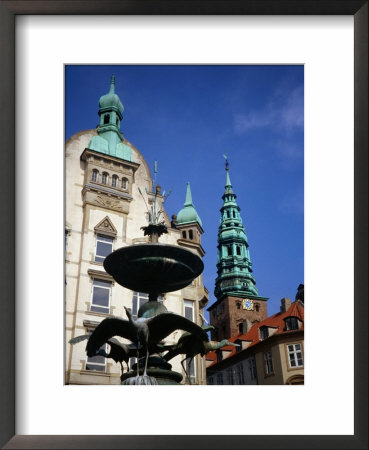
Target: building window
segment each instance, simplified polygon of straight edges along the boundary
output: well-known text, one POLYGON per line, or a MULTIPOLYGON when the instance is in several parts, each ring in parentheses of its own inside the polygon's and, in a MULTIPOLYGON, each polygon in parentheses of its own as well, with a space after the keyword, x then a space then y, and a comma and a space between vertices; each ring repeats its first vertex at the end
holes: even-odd
POLYGON ((232 256, 232 250, 231 246, 227 246, 227 256, 232 256))
POLYGON ((121 185, 122 189, 127 190, 128 186, 128 182, 127 178, 122 178, 122 180, 121 185))
POLYGON ((228 211, 226 211, 226 217, 229 218, 230 218, 230 212, 228 211))
POLYGON ((241 321, 238 325, 238 329, 240 335, 241 334, 243 333, 243 324, 241 321))
POLYGON ((221 349, 217 349, 216 351, 217 361, 218 362, 222 361, 223 357, 223 354, 221 349))
POLYGON ((186 231, 182 231, 182 237, 185 239, 187 239, 187 236, 186 231))
POLYGON ((91 180, 94 182, 98 182, 99 173, 98 170, 94 169, 93 168, 91 180))
POLYGON ((95 256, 94 261, 97 262, 103 262, 106 256, 108 256, 113 250, 113 238, 97 234, 96 239, 96 243, 95 256))
POLYGON ((104 172, 102 175, 102 184, 107 184, 108 182, 108 173, 104 172))
POLYGON ((237 303, 236 306, 237 304, 237 309, 241 309, 241 303, 237 302, 237 303))
MULTIPOLYGON (((105 357, 101 355, 91 357, 87 357, 86 364, 86 370, 90 370, 104 372, 106 371, 106 359, 105 357)), ((99 350, 98 352, 102 351, 106 353, 108 352, 107 348, 107 344, 104 344, 99 350)))
POLYGON ((135 292, 133 293, 132 304, 132 315, 135 317, 137 317, 138 311, 142 305, 143 305, 148 302, 149 298, 147 293, 135 292))
POLYGON ((238 245, 236 248, 236 252, 239 257, 241 254, 241 249, 238 245))
POLYGON ((238 380, 238 384, 242 385, 245 384, 244 373, 243 364, 241 363, 237 365, 237 372, 238 380))
POLYGON ((234 383, 233 369, 232 368, 228 368, 227 371, 228 379, 229 383, 227 384, 233 385, 234 383))
POLYGON ((253 357, 248 360, 249 368, 250 377, 252 380, 256 379, 256 365, 255 358, 253 357))
POLYGON ((303 367, 303 360, 301 344, 293 344, 291 345, 287 345, 289 359, 289 363, 291 368, 299 367, 303 367))
POLYGON ((236 349, 236 351, 237 353, 241 351, 242 349, 242 341, 239 339, 238 339, 233 342, 236 344, 237 344, 236 349))
POLYGON ((219 385, 223 385, 223 375, 222 373, 218 373, 217 376, 217 384, 219 385))
POLYGON ((207 380, 207 384, 209 385, 213 385, 214 383, 213 377, 208 377, 207 380))
POLYGON ((255 308, 256 312, 259 312, 260 309, 260 305, 257 303, 255 303, 255 308))
POLYGON ((273 372, 273 367, 272 356, 271 351, 269 351, 264 353, 265 371, 266 375, 272 374, 273 372))
POLYGON ((194 321, 194 302, 189 300, 184 300, 184 313, 185 317, 189 320, 194 321))
POLYGON ((189 230, 189 239, 192 240, 193 240, 193 230, 189 230))
MULTIPOLYGON (((196 372, 195 368, 196 364, 195 363, 195 359, 192 360, 191 365, 189 368, 189 363, 191 358, 187 358, 185 361, 185 364, 186 372, 188 375, 191 381, 191 385, 192 384, 196 383, 196 372)), ((186 379, 186 385, 188 382, 187 377, 186 379)))
POLYGON ((111 282, 102 281, 100 280, 94 279, 92 289, 92 297, 90 310, 96 312, 102 313, 109 314, 110 306, 111 286, 111 282))
POLYGON ((105 115, 104 116, 104 124, 109 124, 110 120, 110 116, 111 115, 107 114, 105 115))
POLYGON ((117 187, 118 183, 118 178, 115 174, 112 178, 112 187, 117 187))
POLYGON ((297 330, 298 328, 298 319, 295 317, 287 317, 285 320, 285 330, 297 330))
POLYGON ((262 340, 266 339, 269 335, 269 331, 267 326, 262 326, 262 328, 261 326, 259 330, 260 332, 260 339, 262 340))

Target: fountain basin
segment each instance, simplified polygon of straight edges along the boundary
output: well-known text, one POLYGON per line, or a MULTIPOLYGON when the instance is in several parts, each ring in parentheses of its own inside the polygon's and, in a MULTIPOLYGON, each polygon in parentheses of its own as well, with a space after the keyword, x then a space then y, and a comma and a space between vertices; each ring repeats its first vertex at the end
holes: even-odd
POLYGON ((200 257, 190 251, 174 245, 155 243, 143 243, 120 248, 107 256, 104 261, 104 267, 107 273, 111 275, 117 283, 131 290, 139 292, 159 294, 178 290, 187 286, 197 277, 202 273, 204 266, 200 257))

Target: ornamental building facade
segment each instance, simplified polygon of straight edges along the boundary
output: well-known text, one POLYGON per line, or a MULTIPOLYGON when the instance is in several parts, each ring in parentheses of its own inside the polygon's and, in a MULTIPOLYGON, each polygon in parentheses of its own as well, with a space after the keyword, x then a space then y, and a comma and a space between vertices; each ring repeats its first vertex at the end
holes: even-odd
MULTIPOLYGON (((137 316, 138 308, 148 300, 148 295, 140 292, 133 292, 117 284, 105 271, 102 264, 107 255, 120 247, 149 241, 140 228, 147 224, 147 207, 152 204, 155 194, 163 213, 162 217, 168 228, 168 234, 161 235, 160 242, 184 247, 203 257, 204 251, 201 245, 202 223, 193 205, 190 187, 188 184, 184 208, 170 221, 163 205, 165 199, 159 186, 155 186, 148 166, 141 152, 124 138, 120 130, 124 108, 115 90, 115 79, 112 75, 109 92, 100 98, 98 114, 100 119, 97 129, 82 131, 70 137, 66 144, 66 199, 65 222, 65 309, 66 337, 65 384, 120 384, 121 367, 112 360, 99 356, 88 358, 85 352, 85 341, 74 345, 67 343, 72 338, 90 333, 103 319, 111 315, 126 318, 124 307, 131 308, 133 316, 137 316)), ((208 293, 200 276, 192 284, 181 290, 164 294, 160 298, 168 310, 184 316, 202 327, 204 319, 202 310, 208 302, 208 293)), ((191 383, 206 384, 206 374, 204 358, 197 356, 191 366, 191 383)), ((184 356, 178 356, 171 361, 173 370, 182 373, 184 383, 187 378, 180 363, 184 356)), ((179 329, 166 339, 165 344, 175 344, 182 333, 179 329)))

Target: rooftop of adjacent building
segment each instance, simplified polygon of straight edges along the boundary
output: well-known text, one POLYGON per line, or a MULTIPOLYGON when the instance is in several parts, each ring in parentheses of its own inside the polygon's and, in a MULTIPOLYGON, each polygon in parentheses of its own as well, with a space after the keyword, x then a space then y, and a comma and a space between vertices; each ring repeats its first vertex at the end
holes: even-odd
MULTIPOLYGON (((245 351, 270 338, 277 335, 287 335, 304 330, 304 304, 302 300, 298 299, 291 303, 290 299, 284 297, 281 302, 281 311, 252 326, 248 332, 231 337, 228 341, 241 344, 242 340, 250 344, 244 349, 232 346, 225 346, 220 350, 227 352, 226 359, 232 358, 236 353, 238 354, 243 351, 245 351), (295 328, 290 330, 286 329, 286 324, 285 320, 290 317, 294 317, 298 319, 301 324, 297 331, 295 328), (263 339, 259 330, 263 327, 271 328, 277 331, 263 339)), ((217 352, 213 351, 206 354, 206 360, 211 362, 208 368, 213 367, 218 363, 217 352)))

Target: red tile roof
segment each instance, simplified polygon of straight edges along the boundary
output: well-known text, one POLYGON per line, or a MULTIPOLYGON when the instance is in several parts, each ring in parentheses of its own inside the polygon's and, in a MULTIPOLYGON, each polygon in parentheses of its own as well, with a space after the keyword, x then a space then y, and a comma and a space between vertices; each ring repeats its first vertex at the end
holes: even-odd
MULTIPOLYGON (((304 330, 304 306, 298 301, 294 301, 286 312, 279 312, 254 325, 246 334, 239 334, 228 339, 230 342, 234 342, 238 340, 251 342, 247 349, 261 342, 259 330, 260 327, 265 326, 273 328, 278 330, 273 335, 289 334, 294 332, 297 330, 285 330, 285 324, 284 319, 291 316, 296 317, 302 322, 301 326, 298 330, 304 330)), ((217 362, 217 355, 215 350, 206 354, 206 360, 213 361, 208 367, 214 366, 217 362)), ((237 351, 237 347, 231 346, 226 346, 221 349, 222 350, 232 351, 227 357, 227 359, 232 357, 237 351)), ((267 337, 264 341, 268 339, 267 337)))

